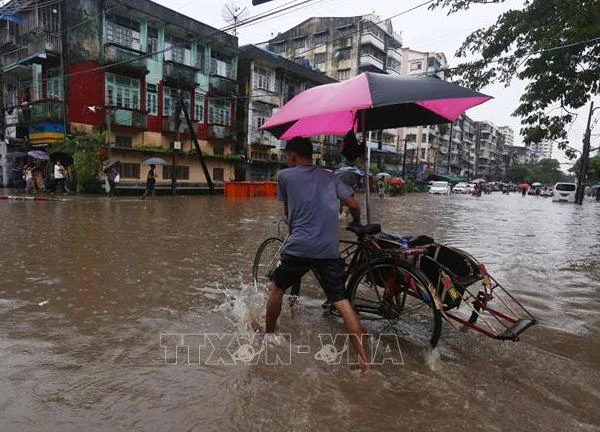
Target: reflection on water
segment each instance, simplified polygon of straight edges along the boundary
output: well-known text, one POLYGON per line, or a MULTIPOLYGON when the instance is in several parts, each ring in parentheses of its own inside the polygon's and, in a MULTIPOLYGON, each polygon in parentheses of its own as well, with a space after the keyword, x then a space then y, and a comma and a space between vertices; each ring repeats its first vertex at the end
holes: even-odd
MULTIPOLYGON (((299 431, 339 429, 372 430, 599 430, 600 344, 598 340, 600 293, 600 205, 588 201, 583 208, 557 204, 541 198, 496 195, 483 197, 410 195, 405 197, 373 201, 373 219, 390 231, 429 234, 438 240, 467 250, 487 264, 489 271, 524 302, 541 322, 515 344, 492 341, 480 335, 458 333, 445 323, 438 358, 407 340, 401 340, 403 366, 386 364, 361 377, 344 365, 326 365, 299 351, 318 349, 320 333, 341 331, 340 321, 322 315, 320 292, 311 290, 292 308, 285 305, 280 324, 287 342, 292 351, 292 366, 187 364, 181 352, 175 365, 166 365, 160 335, 215 333, 239 334, 263 319, 264 295, 249 284, 253 255, 262 238, 275 234, 280 205, 274 200, 229 200, 218 197, 168 197, 155 200, 75 198, 62 203, 0 202, 2 248, 0 252, 0 386, 0 430, 72 430, 264 430, 270 427, 299 431)), ((366 323, 369 333, 387 332, 383 324, 366 323)))

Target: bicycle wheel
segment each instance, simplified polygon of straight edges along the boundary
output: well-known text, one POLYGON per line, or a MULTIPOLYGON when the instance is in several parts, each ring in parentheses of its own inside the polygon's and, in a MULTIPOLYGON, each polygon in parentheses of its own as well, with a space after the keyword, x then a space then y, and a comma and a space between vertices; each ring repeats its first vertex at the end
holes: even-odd
MULTIPOLYGON (((282 248, 284 242, 279 238, 273 237, 265 240, 260 246, 257 252, 254 260, 252 273, 253 277, 253 282, 258 286, 267 286, 271 279, 274 271, 278 264, 282 248)), ((290 294, 295 296, 299 295, 300 283, 295 283, 291 288, 290 294)))
POLYGON ((387 260, 362 265, 353 275, 348 285, 348 291, 351 303, 363 319, 387 319, 397 321, 410 336, 426 337, 432 347, 436 346, 439 340, 441 332, 441 312, 435 307, 430 290, 431 283, 421 271, 401 261, 392 263, 387 260))

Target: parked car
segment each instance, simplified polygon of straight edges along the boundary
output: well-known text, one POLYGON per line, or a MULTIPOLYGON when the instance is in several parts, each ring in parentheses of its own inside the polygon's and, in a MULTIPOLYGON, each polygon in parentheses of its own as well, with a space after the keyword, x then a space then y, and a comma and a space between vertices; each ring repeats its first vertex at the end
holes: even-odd
POLYGON ((475 187, 476 185, 472 183, 467 183, 466 186, 467 186, 467 190, 466 192, 467 194, 471 194, 475 191, 475 187))
POLYGON ((460 182, 456 184, 452 190, 452 193, 466 194, 469 193, 469 188, 468 184, 463 182, 460 182))
POLYGON ((428 193, 433 194, 443 194, 447 195, 450 194, 450 186, 448 182, 444 181, 432 181, 428 189, 428 193))
POLYGON ((554 189, 554 195, 552 201, 555 202, 570 202, 574 203, 576 195, 577 185, 576 183, 559 183, 561 182, 555 184, 554 189))

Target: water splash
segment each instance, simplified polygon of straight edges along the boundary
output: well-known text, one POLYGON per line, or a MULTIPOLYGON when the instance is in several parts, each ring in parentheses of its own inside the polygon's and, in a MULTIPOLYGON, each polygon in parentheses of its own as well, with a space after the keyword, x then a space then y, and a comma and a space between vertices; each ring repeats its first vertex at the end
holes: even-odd
POLYGON ((442 362, 440 352, 436 347, 432 349, 428 349, 424 352, 424 356, 425 364, 429 367, 431 371, 437 371, 442 367, 442 362))
POLYGON ((240 283, 241 289, 228 288, 224 288, 220 290, 226 298, 224 302, 215 308, 214 310, 225 314, 225 316, 232 324, 239 333, 244 334, 253 333, 264 328, 265 322, 265 314, 268 292, 265 288, 250 284, 240 283))

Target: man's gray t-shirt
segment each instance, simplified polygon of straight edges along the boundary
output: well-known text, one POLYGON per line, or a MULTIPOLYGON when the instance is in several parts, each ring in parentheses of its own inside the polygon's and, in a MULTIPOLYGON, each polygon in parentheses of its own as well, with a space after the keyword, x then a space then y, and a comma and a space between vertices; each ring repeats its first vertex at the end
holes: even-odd
POLYGON ((288 203, 288 221, 290 228, 290 236, 284 248, 284 253, 293 256, 320 259, 332 259, 340 257, 339 246, 338 219, 339 200, 343 200, 352 195, 353 190, 332 173, 323 169, 312 166, 298 166, 281 170, 278 177, 278 197, 280 201, 288 203))

